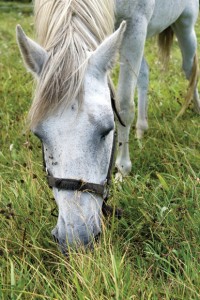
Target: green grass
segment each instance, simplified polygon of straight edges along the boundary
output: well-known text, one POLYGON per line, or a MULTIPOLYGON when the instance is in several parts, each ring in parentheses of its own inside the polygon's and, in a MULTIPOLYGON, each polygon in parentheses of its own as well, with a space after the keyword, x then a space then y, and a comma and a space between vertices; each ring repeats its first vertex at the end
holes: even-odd
MULTIPOLYGON (((41 148, 39 141, 26 131, 26 118, 32 95, 32 77, 24 70, 15 39, 15 27, 18 22, 23 26, 29 36, 33 36, 33 18, 27 11, 14 10, 0 11, 0 168, 0 300, 33 299, 120 299, 148 299, 157 300, 200 299, 200 203, 199 194, 200 190, 199 117, 189 110, 176 123, 174 119, 181 107, 187 84, 180 69, 181 61, 177 43, 174 43, 170 65, 167 73, 163 72, 157 57, 155 41, 147 42, 146 53, 151 71, 151 80, 149 92, 149 121, 150 129, 140 144, 135 138, 134 125, 131 134, 131 155, 133 167, 131 176, 125 179, 121 186, 113 185, 110 203, 123 208, 124 212, 123 218, 119 221, 112 218, 104 223, 102 236, 93 253, 81 251, 77 253, 71 252, 68 259, 61 254, 52 240, 50 232, 55 225, 57 219, 50 214, 55 206, 51 192, 48 188, 42 171, 41 148)), ((196 28, 200 41, 200 23, 196 28)))

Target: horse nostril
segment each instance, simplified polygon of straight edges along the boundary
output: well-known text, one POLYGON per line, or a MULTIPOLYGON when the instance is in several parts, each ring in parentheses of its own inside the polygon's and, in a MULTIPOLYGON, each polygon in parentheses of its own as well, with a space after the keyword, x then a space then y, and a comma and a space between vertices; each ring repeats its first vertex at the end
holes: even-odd
POLYGON ((52 233, 53 238, 55 243, 59 243, 59 242, 58 238, 54 235, 52 233))
POLYGON ((100 232, 96 235, 95 235, 94 239, 96 243, 99 242, 100 237, 101 233, 100 232))
POLYGON ((58 231, 56 227, 52 230, 52 232, 51 233, 54 240, 54 242, 59 243, 58 235, 58 231))

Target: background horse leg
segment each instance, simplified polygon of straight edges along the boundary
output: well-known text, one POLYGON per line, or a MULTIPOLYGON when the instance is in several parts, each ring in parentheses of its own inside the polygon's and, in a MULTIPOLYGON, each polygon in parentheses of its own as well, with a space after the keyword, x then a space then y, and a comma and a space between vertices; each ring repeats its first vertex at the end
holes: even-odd
POLYGON ((143 55, 145 41, 146 37, 147 25, 147 18, 142 16, 134 21, 128 21, 126 30, 120 51, 120 68, 119 81, 117 93, 117 98, 120 102, 120 115, 122 119, 126 126, 125 128, 118 123, 118 153, 116 161, 116 165, 118 169, 123 176, 128 174, 131 170, 132 165, 130 160, 129 151, 129 144, 128 146, 130 129, 134 118, 134 93, 137 82, 139 72, 143 55))
POLYGON ((149 68, 147 63, 144 57, 143 57, 141 65, 138 79, 137 83, 138 97, 138 117, 136 125, 136 135, 139 139, 143 137, 144 132, 148 129, 148 120, 147 113, 148 103, 148 99, 147 95, 149 82, 149 68))
POLYGON ((194 29, 194 25, 196 21, 198 12, 198 7, 187 7, 184 11, 180 17, 172 26, 174 32, 178 40, 182 54, 183 64, 182 62, 182 67, 185 73, 187 79, 190 81, 188 91, 186 98, 186 102, 178 115, 178 116, 182 115, 187 107, 190 103, 190 100, 193 100, 194 106, 195 111, 200 114, 200 101, 197 87, 198 77, 198 68, 197 49, 197 43, 196 34, 194 29))

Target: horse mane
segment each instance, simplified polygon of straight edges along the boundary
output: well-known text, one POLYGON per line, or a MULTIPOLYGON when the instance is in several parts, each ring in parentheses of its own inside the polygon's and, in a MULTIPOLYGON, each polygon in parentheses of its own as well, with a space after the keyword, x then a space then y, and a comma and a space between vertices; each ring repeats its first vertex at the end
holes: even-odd
POLYGON ((69 105, 77 96, 80 101, 83 93, 83 81, 88 59, 88 51, 94 51, 99 44, 105 39, 105 37, 112 33, 114 28, 114 0, 39 0, 35 0, 34 5, 35 25, 37 41, 45 48, 48 53, 48 58, 44 65, 42 72, 36 86, 33 102, 29 113, 30 127, 36 126, 45 116, 50 114, 61 104, 69 105))

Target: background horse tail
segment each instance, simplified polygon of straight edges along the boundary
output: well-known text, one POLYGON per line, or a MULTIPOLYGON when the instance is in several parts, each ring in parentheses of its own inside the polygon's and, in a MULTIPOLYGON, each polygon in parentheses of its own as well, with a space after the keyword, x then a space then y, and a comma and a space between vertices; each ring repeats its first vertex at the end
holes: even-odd
MULTIPOLYGON (((184 114, 184 113, 190 104, 193 98, 195 89, 198 82, 199 75, 199 71, 198 58, 197 53, 195 53, 190 77, 188 78, 189 82, 186 96, 185 97, 185 102, 182 107, 176 118, 176 119, 184 114)), ((160 55, 162 61, 165 67, 168 65, 169 60, 170 56, 170 52, 173 41, 174 33, 171 27, 168 27, 162 32, 158 35, 158 43, 160 55)))
POLYGON ((176 119, 184 114, 184 113, 190 104, 194 96, 194 92, 198 82, 199 76, 199 71, 198 56, 196 51, 193 62, 193 64, 190 77, 189 80, 188 90, 185 98, 185 102, 182 107, 176 118, 176 119))
POLYGON ((168 65, 169 60, 170 56, 170 52, 173 41, 174 33, 171 27, 168 27, 158 35, 158 43, 160 55, 162 61, 165 67, 168 65))

